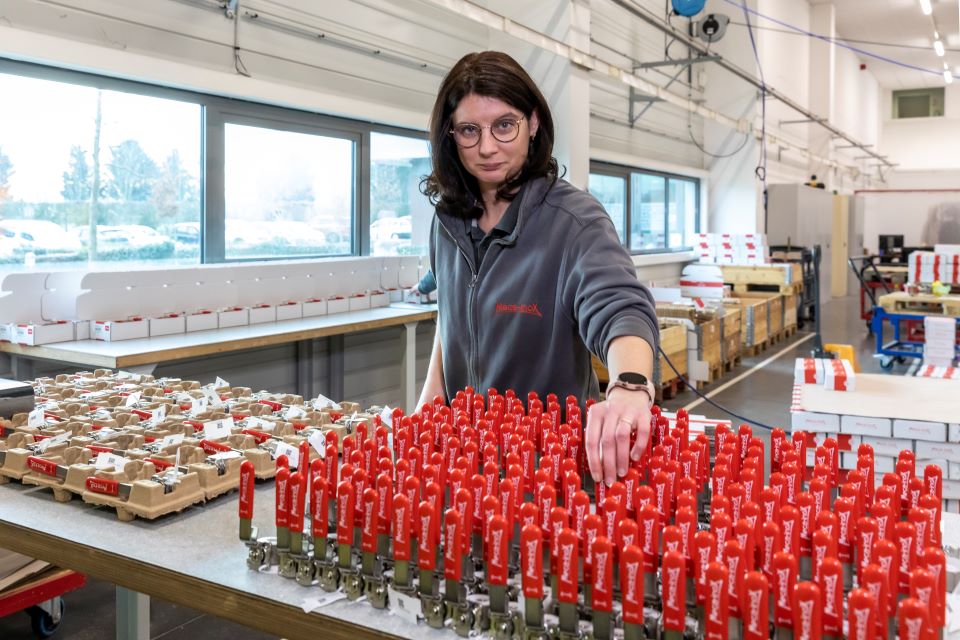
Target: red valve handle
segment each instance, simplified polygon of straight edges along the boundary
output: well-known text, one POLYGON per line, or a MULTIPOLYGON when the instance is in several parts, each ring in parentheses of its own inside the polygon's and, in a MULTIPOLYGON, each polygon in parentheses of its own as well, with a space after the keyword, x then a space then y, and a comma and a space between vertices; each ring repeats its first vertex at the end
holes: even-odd
POLYGON ((692 555, 692 560, 696 592, 697 603, 704 604, 707 596, 707 569, 716 556, 716 537, 711 531, 699 531, 693 536, 692 555))
POLYGON ((945 613, 946 579, 947 575, 946 564, 946 557, 943 549, 938 546, 927 546, 922 554, 918 564, 931 573, 934 577, 937 593, 931 600, 934 604, 931 611, 933 618, 932 623, 941 628, 945 623, 945 613))
POLYGON ((897 550, 897 587, 900 593, 905 594, 909 592, 909 576, 914 567, 915 560, 914 556, 915 542, 917 536, 916 527, 912 522, 903 521, 895 523, 894 528, 897 550))
POLYGON ((508 574, 508 565, 510 532, 510 525, 502 515, 494 515, 488 526, 487 551, 487 575, 489 584, 506 585, 508 574))
POLYGON ((53 477, 57 477, 57 463, 54 461, 33 456, 29 456, 27 459, 27 467, 32 471, 53 477))
POLYGON ((819 579, 816 581, 821 592, 823 605, 822 618, 824 632, 828 635, 840 635, 842 627, 843 603, 843 569, 840 561, 835 558, 825 558, 819 565, 819 579))
POLYGON ((760 572, 753 571, 746 574, 743 581, 740 606, 743 613, 743 640, 769 640, 768 618, 769 614, 768 602, 769 586, 767 578, 760 572))
POLYGON ((686 562, 684 558, 679 552, 668 551, 663 554, 662 569, 662 589, 663 623, 664 629, 682 632, 685 627, 686 595, 686 562))
POLYGON ((97 477, 88 477, 86 481, 86 488, 92 492, 106 495, 117 496, 119 495, 119 482, 111 479, 97 477))
POLYGON ((798 574, 798 569, 796 557, 790 553, 778 552, 774 554, 772 565, 772 588, 774 600, 774 624, 779 627, 790 627, 793 623, 793 600, 792 595, 798 574))
POLYGON ((910 575, 910 580, 909 597, 927 603, 929 616, 931 624, 937 624, 939 621, 937 600, 938 601, 940 596, 936 578, 932 572, 924 568, 915 568, 910 575))
POLYGON ((461 516, 454 507, 446 511, 444 515, 443 532, 444 564, 444 575, 447 580, 456 581, 461 579, 462 571, 462 538, 463 530, 461 516))
POLYGON ((521 544, 520 549, 523 593, 525 598, 541 599, 544 593, 543 576, 543 535, 540 526, 526 525, 521 531, 521 544))
POLYGON ((592 605, 594 610, 608 612, 612 611, 613 593, 613 564, 614 548, 609 538, 601 536, 595 539, 590 550, 592 570, 592 605))
POLYGON ((896 612, 891 605, 888 590, 887 575, 879 565, 871 564, 866 566, 858 579, 859 586, 868 591, 875 603, 874 619, 878 637, 886 635, 888 619, 896 612))
POLYGON ((729 622, 728 584, 729 572, 726 566, 719 562, 711 562, 706 569, 705 596, 705 617, 704 636, 705 640, 727 640, 728 636, 729 622))
POLYGON ((773 559, 775 554, 780 551, 783 547, 782 533, 781 528, 776 522, 768 520, 761 525, 759 549, 760 568, 768 579, 772 579, 773 571, 773 559))
POLYGON ((644 572, 655 573, 658 567, 658 557, 660 545, 660 528, 659 513, 654 503, 647 503, 640 509, 639 522, 642 549, 644 554, 644 572))
POLYGON ((376 553, 377 547, 377 536, 379 521, 379 517, 377 511, 377 501, 378 497, 376 489, 371 488, 367 488, 362 495, 361 546, 362 551, 366 553, 376 553))
POLYGON ((288 500, 289 492, 288 485, 291 480, 291 475, 289 470, 285 465, 277 471, 275 478, 276 520, 276 525, 278 528, 287 527, 289 523, 289 505, 288 500))
POLYGON ((434 534, 436 527, 434 523, 436 519, 434 506, 425 500, 419 504, 417 515, 419 532, 418 545, 418 567, 424 571, 434 571, 436 564, 436 538, 434 534))
POLYGON ((397 493, 393 499, 392 522, 394 559, 398 561, 409 561, 411 557, 410 539, 411 533, 411 515, 410 501, 404 493, 397 493))
POLYGON ((326 479, 320 476, 313 477, 311 501, 312 507, 312 514, 311 529, 313 537, 326 538, 329 527, 328 515, 329 505, 329 498, 328 485, 326 479))
POLYGON ((201 449, 208 455, 215 455, 216 453, 227 452, 231 451, 232 449, 229 445, 215 442, 204 439, 199 444, 201 449))
POLYGON ((643 551, 633 543, 624 547, 620 555, 620 580, 621 586, 623 619, 626 623, 639 625, 644 623, 644 615, 643 611, 644 597, 643 580, 644 576, 643 563, 643 551))
POLYGON ((736 539, 732 539, 725 542, 722 548, 723 556, 723 561, 727 566, 729 578, 728 583, 728 603, 731 615, 738 617, 740 616, 739 602, 745 563, 743 558, 744 554, 743 548, 736 539))
POLYGON ((337 497, 337 539, 339 544, 348 545, 352 544, 353 540, 353 532, 355 505, 355 492, 353 483, 349 480, 342 480, 338 486, 337 497))
POLYGON ((898 639, 903 640, 925 640, 933 636, 933 627, 931 623, 927 606, 919 600, 912 598, 907 598, 900 602, 898 610, 898 639))
POLYGON ((304 520, 305 504, 307 489, 306 475, 305 470, 291 475, 288 485, 289 498, 288 502, 289 506, 289 528, 292 533, 302 533, 304 529, 304 520))
POLYGON ((563 528, 557 536, 557 565, 555 569, 558 577, 558 602, 577 604, 578 590, 579 544, 574 531, 568 528, 563 528))
POLYGON ((814 582, 799 582, 794 589, 792 601, 794 637, 810 640, 821 640, 823 632, 823 626, 821 616, 821 596, 819 587, 814 582))

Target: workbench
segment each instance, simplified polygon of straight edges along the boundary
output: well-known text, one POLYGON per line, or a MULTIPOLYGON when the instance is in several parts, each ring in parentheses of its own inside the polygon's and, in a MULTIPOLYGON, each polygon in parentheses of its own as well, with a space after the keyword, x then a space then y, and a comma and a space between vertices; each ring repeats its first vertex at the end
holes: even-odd
MULTIPOLYGON (((117 639, 142 640, 149 639, 149 597, 156 597, 292 640, 313 640, 318 637, 347 640, 392 637, 450 640, 452 630, 434 630, 423 624, 416 625, 399 616, 372 607, 368 602, 337 601, 309 614, 300 607, 306 598, 327 594, 319 586, 303 587, 278 575, 251 571, 246 566, 247 549, 238 537, 237 497, 233 496, 152 521, 119 522, 113 509, 92 506, 76 499, 68 504, 56 503, 50 490, 13 483, 0 486, 0 547, 13 550, 117 585, 117 639)), ((260 535, 274 535, 274 485, 268 482, 256 488, 254 524, 261 527, 260 535)))
MULTIPOLYGON (((31 346, 0 342, 0 352, 11 356, 12 377, 21 380, 34 379, 32 363, 36 360, 45 360, 72 366, 129 370, 140 374, 151 374, 158 365, 180 360, 297 342, 298 371, 308 371, 312 356, 312 340, 397 326, 401 326, 404 345, 400 376, 405 406, 412 407, 416 401, 415 350, 416 329, 419 322, 437 318, 436 305, 396 303, 386 307, 330 315, 155 337, 111 342, 87 340, 31 346)), ((317 392, 309 374, 299 378, 297 393, 306 397, 315 397, 317 392)), ((325 390, 325 395, 339 396, 336 389, 325 390)))

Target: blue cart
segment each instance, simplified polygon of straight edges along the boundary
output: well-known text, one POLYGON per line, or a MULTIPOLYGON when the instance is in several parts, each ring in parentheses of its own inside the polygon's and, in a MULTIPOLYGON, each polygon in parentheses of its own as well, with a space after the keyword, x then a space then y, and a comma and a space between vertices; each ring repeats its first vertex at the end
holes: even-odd
MULTIPOLYGON (((871 329, 876 338, 876 354, 880 359, 881 368, 890 369, 894 362, 904 362, 906 358, 923 358, 923 340, 906 334, 910 333, 903 327, 902 323, 922 323, 926 316, 922 314, 900 313, 891 313, 879 306, 875 306, 873 312, 871 323, 871 329), (893 340, 884 344, 883 324, 888 321, 893 328, 893 340)), ((960 353, 955 346, 955 357, 960 353)), ((960 318, 955 319, 960 323, 960 318)))

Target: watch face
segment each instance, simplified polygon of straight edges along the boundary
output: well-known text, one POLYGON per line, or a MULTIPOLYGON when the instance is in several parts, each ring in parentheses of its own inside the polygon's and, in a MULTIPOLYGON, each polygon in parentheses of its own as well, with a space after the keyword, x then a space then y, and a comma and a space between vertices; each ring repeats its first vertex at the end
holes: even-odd
POLYGON ((618 380, 629 384, 640 385, 646 385, 648 382, 647 378, 641 373, 633 372, 624 372, 619 375, 618 380))

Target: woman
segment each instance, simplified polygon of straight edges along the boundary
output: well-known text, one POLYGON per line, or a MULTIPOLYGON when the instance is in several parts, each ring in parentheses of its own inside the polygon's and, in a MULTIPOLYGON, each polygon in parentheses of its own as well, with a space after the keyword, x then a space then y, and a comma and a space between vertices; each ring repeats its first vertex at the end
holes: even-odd
POLYGON ((431 117, 432 174, 424 182, 424 191, 436 207, 430 246, 431 267, 438 285, 439 312, 437 333, 420 404, 439 394, 449 398, 468 384, 479 390, 512 388, 523 398, 528 391, 576 396, 581 402, 600 393, 589 355, 591 351, 605 361, 613 381, 605 402, 594 405, 587 418, 585 445, 591 476, 609 484, 628 470, 628 457, 638 459, 648 441, 653 389, 650 383, 659 332, 652 297, 638 281, 630 257, 621 245, 610 218, 596 199, 559 178, 557 161, 552 157, 554 126, 549 107, 535 83, 516 61, 502 52, 469 53, 454 66, 442 82, 431 117), (630 433, 636 429, 639 435, 633 452, 629 450, 630 433))

